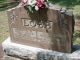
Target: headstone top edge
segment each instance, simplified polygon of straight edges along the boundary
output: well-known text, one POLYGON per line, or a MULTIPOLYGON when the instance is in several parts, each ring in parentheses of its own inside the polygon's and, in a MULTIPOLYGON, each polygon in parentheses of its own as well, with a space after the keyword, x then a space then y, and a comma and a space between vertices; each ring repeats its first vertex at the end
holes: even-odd
MULTIPOLYGON (((61 8, 60 6, 55 5, 51 4, 53 5, 50 4, 47 8, 57 10, 59 11, 61 8)), ((10 11, 16 8, 20 8, 25 6, 21 6, 19 5, 17 6, 7 10, 8 11, 10 11)))
MULTIPOLYGON (((64 9, 58 6, 54 5, 53 6, 49 6, 48 8, 53 10, 61 12, 60 10, 62 9, 62 10, 64 9)), ((73 16, 73 12, 71 11, 66 10, 66 12, 64 12, 66 15, 73 16)), ((17 6, 13 8, 12 8, 6 11, 8 12, 13 10, 17 8, 18 10, 18 8, 22 8, 24 6, 17 6)))
POLYGON ((14 9, 22 7, 23 6, 17 6, 15 7, 14 7, 10 9, 6 10, 9 11, 14 10, 14 9))

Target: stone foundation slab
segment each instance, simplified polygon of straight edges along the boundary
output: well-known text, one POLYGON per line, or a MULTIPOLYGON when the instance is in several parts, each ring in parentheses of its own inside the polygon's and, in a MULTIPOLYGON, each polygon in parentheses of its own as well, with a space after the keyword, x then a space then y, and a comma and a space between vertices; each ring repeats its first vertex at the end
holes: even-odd
MULTIPOLYGON (((43 49, 29 46, 25 45, 23 45, 11 42, 10 36, 8 39, 7 39, 2 43, 3 49, 8 58, 8 59, 12 57, 18 58, 24 60, 80 60, 80 50, 77 50, 72 53, 64 53, 50 50, 43 49), (10 56, 10 57, 9 58, 9 56, 10 56)), ((13 58, 13 60, 14 60, 14 59, 13 58)), ((17 59, 16 58, 16 60, 17 60, 17 59)))

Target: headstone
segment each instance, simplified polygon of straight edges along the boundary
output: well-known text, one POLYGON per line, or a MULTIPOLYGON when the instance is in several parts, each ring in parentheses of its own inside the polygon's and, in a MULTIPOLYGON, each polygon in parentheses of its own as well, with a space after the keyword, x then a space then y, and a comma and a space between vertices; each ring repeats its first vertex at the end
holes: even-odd
POLYGON ((52 50, 63 52, 69 52, 67 53, 71 52, 72 38, 73 30, 72 32, 73 27, 72 29, 73 26, 72 24, 73 20, 73 16, 72 15, 68 15, 68 13, 66 12, 62 12, 58 10, 51 8, 52 7, 48 8, 42 9, 38 11, 36 11, 33 13, 29 12, 27 8, 25 7, 18 7, 8 10, 9 24, 10 28, 10 32, 11 40, 14 42, 22 44, 31 46, 36 47, 47 49, 52 50))

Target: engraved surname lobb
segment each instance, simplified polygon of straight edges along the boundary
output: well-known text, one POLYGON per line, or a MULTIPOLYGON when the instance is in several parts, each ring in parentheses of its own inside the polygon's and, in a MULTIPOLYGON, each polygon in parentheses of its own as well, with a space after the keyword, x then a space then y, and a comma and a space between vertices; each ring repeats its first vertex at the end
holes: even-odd
POLYGON ((44 22, 42 20, 38 22, 35 20, 31 20, 26 18, 22 18, 23 24, 23 26, 30 27, 39 28, 43 28, 44 30, 44 28, 49 29, 53 28, 52 27, 53 22, 48 20, 44 22))

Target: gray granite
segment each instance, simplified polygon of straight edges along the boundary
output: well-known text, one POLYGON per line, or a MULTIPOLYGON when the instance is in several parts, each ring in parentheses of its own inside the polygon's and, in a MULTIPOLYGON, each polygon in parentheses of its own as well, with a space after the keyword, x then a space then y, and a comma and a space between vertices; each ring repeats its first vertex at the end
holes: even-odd
POLYGON ((75 51, 72 53, 64 53, 50 50, 43 49, 29 46, 25 45, 18 44, 16 43, 12 43, 9 37, 8 39, 4 41, 2 45, 4 50, 6 54, 7 55, 12 56, 23 59, 24 60, 29 60, 27 59, 32 60, 80 60, 80 50, 75 51))
POLYGON ((22 60, 24 59, 20 59, 15 57, 7 56, 9 55, 4 55, 2 59, 0 60, 22 60))

